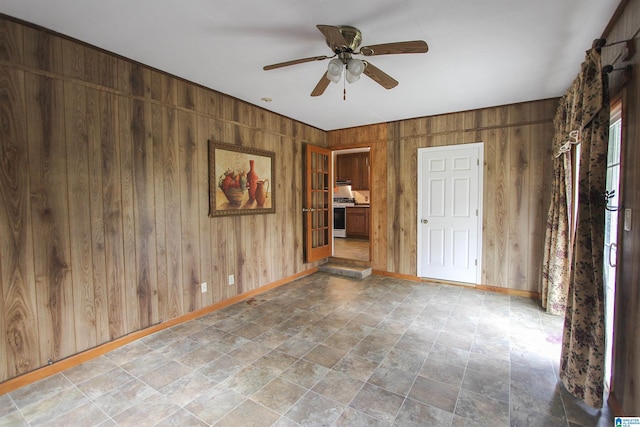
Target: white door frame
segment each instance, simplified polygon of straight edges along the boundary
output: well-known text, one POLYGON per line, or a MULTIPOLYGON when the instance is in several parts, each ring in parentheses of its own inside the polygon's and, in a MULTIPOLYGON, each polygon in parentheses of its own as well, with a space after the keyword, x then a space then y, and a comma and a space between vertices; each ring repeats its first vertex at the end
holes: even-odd
POLYGON ((422 259, 422 243, 424 238, 421 225, 421 219, 425 217, 421 210, 421 206, 423 206, 423 184, 421 180, 420 173, 426 165, 422 165, 421 152, 425 152, 429 153, 441 151, 450 151, 460 149, 478 148, 479 162, 478 190, 479 192, 478 202, 477 229, 477 258, 476 277, 475 284, 481 284, 482 268, 482 246, 483 224, 483 195, 484 155, 484 142, 476 142, 478 143, 460 144, 434 147, 418 148, 417 153, 418 159, 417 163, 418 167, 417 176, 417 239, 417 256, 416 260, 418 277, 425 277, 422 273, 422 268, 420 260, 422 259))

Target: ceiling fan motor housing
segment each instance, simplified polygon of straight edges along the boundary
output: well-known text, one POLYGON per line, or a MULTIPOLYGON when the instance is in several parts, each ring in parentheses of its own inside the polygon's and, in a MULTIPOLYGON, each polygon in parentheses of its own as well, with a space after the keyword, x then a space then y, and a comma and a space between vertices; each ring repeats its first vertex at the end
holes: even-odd
POLYGON ((344 53, 351 53, 357 50, 362 40, 362 35, 360 30, 354 27, 350 26, 336 26, 339 30, 347 44, 347 46, 333 46, 327 39, 327 45, 331 48, 333 52, 337 54, 344 53))

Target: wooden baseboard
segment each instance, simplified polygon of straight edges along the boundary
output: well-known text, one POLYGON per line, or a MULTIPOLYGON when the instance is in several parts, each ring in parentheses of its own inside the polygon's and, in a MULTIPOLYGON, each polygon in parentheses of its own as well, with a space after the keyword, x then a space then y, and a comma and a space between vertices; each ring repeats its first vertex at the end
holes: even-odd
POLYGON ((459 282, 421 278, 417 276, 402 274, 379 270, 373 270, 372 273, 376 275, 391 277, 417 282, 421 282, 463 287, 468 288, 505 294, 509 295, 520 296, 536 299, 540 299, 540 294, 536 292, 527 291, 501 287, 488 285, 459 282))
POLYGON ((390 277, 417 282, 423 281, 422 280, 422 279, 416 276, 390 272, 381 270, 377 270, 373 269, 371 274, 390 277))
POLYGON ((534 299, 540 299, 540 294, 537 292, 528 291, 509 288, 505 288, 496 286, 486 285, 475 285, 478 290, 492 291, 490 292, 503 293, 509 295, 519 296, 526 297, 534 299))
POLYGON ((194 319, 262 293, 318 271, 317 267, 312 268, 258 288, 219 302, 203 308, 132 333, 74 355, 0 383, 0 395, 4 394, 81 364, 87 361, 98 357, 127 344, 159 331, 194 319))

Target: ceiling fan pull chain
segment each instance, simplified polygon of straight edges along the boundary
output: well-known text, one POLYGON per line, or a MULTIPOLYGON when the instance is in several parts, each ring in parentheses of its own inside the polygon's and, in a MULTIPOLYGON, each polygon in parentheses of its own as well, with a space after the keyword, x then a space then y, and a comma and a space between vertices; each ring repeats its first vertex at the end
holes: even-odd
POLYGON ((343 100, 346 101, 346 79, 343 79, 343 100))

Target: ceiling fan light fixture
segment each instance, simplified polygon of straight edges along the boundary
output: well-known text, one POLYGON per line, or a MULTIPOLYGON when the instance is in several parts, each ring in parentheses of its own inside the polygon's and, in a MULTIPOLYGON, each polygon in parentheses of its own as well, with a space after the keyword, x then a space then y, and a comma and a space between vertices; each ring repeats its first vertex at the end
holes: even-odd
POLYGON ((326 75, 328 79, 335 83, 339 82, 342 76, 342 71, 344 66, 341 60, 337 58, 330 60, 328 66, 326 75))
POLYGON ((363 72, 367 64, 363 61, 358 59, 350 59, 346 66, 346 79, 348 83, 353 83, 359 80, 360 76, 363 72))

